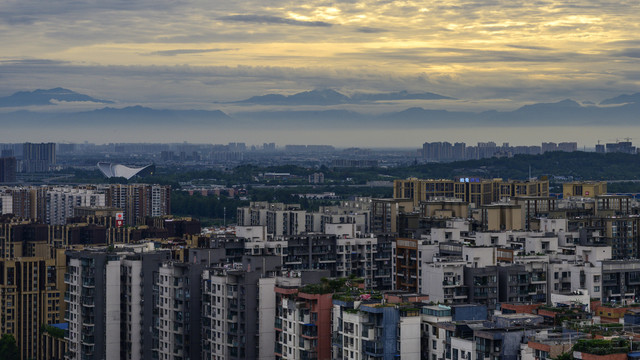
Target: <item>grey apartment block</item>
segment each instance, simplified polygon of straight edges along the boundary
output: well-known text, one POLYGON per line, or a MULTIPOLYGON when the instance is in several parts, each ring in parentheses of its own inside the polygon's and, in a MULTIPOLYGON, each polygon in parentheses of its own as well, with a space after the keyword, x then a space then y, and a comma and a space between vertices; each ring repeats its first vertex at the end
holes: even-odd
POLYGON ((169 360, 200 359, 201 355, 201 297, 200 278, 204 267, 204 263, 188 263, 164 262, 155 276, 154 299, 156 306, 153 318, 155 325, 153 337, 155 346, 153 352, 154 359, 169 360))
POLYGON ((169 258, 170 252, 135 253, 129 250, 109 251, 105 249, 99 250, 72 251, 67 253, 67 272, 64 279, 68 289, 65 299, 68 309, 64 318, 69 324, 69 331, 66 338, 69 344, 67 359, 151 359, 152 338, 147 330, 152 328, 153 303, 144 301, 153 291, 153 274, 161 262, 169 258))
POLYGON ((464 272, 464 285, 468 287, 468 300, 470 303, 474 303, 486 305, 488 309, 495 309, 498 301, 498 267, 494 266, 488 266, 490 267, 474 268, 465 267, 464 272))
POLYGON ((202 359, 260 359, 269 360, 274 358, 273 347, 275 340, 274 320, 275 316, 275 273, 280 270, 281 260, 279 256, 245 256, 241 265, 212 267, 204 270, 201 277, 202 295, 202 359))
POLYGON ((332 276, 337 276, 336 263, 337 258, 336 251, 337 251, 336 244, 337 240, 335 235, 330 235, 310 233, 286 237, 287 245, 287 254, 284 260, 284 267, 289 270, 329 270, 332 276))

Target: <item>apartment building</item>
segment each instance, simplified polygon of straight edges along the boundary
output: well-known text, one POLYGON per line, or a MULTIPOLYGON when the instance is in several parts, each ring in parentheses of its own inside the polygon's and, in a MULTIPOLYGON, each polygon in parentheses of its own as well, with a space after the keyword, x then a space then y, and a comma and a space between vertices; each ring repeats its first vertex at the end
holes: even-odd
POLYGON ((497 266, 484 266, 482 267, 465 267, 463 271, 464 273, 464 284, 468 289, 468 302, 474 304, 483 304, 489 309, 496 309, 498 301, 498 292, 499 288, 498 284, 499 270, 497 266))
POLYGON ((389 360, 400 358, 419 359, 421 350, 421 338, 420 334, 421 318, 419 309, 410 305, 397 305, 391 304, 383 305, 379 301, 365 302, 357 306, 352 303, 334 299, 332 312, 333 322, 333 336, 332 340, 333 354, 333 359, 348 360, 382 359, 389 360))
POLYGON ((29 257, 5 258, 0 260, 0 311, 3 315, 0 319, 0 333, 5 334, 10 334, 14 336, 22 359, 40 358, 44 355, 40 340, 43 324, 56 324, 62 322, 64 308, 63 299, 64 286, 57 279, 64 274, 64 255, 60 253, 58 258, 29 257))
POLYGON ((22 160, 23 167, 22 171, 27 173, 44 172, 51 170, 52 166, 56 165, 56 143, 23 143, 22 160))
POLYGON ((337 237, 334 235, 330 235, 314 233, 308 233, 299 235, 288 236, 284 238, 287 243, 287 252, 282 265, 289 270, 329 270, 332 277, 337 275, 336 263, 337 259, 336 251, 337 237))
POLYGON ((511 303, 534 302, 546 302, 548 293, 547 288, 547 262, 543 261, 533 261, 526 263, 516 264, 505 266, 500 266, 498 278, 499 284, 499 301, 511 303))
POLYGON ((67 272, 64 278, 68 290, 65 296, 66 308, 65 319, 69 324, 67 336, 68 348, 66 359, 152 359, 154 344, 153 312, 155 305, 153 301, 154 274, 162 262, 169 259, 170 252, 134 252, 144 250, 140 246, 137 251, 132 248, 116 250, 100 249, 67 252, 67 272))
POLYGON ((92 207, 105 206, 105 194, 94 189, 65 187, 52 188, 46 192, 46 203, 45 208, 46 214, 45 223, 55 225, 66 224, 67 218, 74 217, 74 209, 77 207, 92 207))
POLYGON ((197 359, 201 357, 202 350, 201 335, 201 276, 205 263, 191 263, 163 262, 154 278, 154 301, 156 306, 153 312, 154 333, 154 344, 153 353, 154 359, 167 360, 197 359))
POLYGON ((394 199, 411 200, 414 206, 419 206, 420 202, 436 198, 455 198, 479 206, 487 205, 493 202, 500 201, 503 196, 549 196, 549 182, 546 178, 524 181, 504 181, 500 179, 486 179, 465 177, 457 179, 420 179, 414 178, 394 181, 394 199))
POLYGON ((422 292, 427 293, 431 301, 449 304, 458 304, 468 302, 468 288, 464 283, 464 271, 466 262, 459 260, 452 260, 444 261, 445 260, 426 263, 422 266, 422 274, 420 278, 421 288, 422 292))
POLYGON ((276 316, 275 273, 280 270, 280 258, 276 256, 244 256, 242 262, 232 265, 211 267, 202 271, 201 279, 202 295, 202 358, 207 359, 274 359, 274 344, 276 340, 276 333, 274 329, 274 320, 276 316))
POLYGON ((398 221, 399 215, 406 212, 413 212, 414 208, 414 203, 410 200, 382 199, 372 199, 371 230, 374 234, 391 233, 399 233, 398 221))
POLYGON ((113 184, 99 187, 105 193, 106 206, 119 208, 123 210, 124 214, 124 223, 131 226, 141 223, 145 217, 156 217, 171 214, 171 187, 163 185, 139 184, 113 184))
POLYGON ((594 198, 597 196, 603 195, 607 193, 607 183, 603 181, 576 181, 570 182, 563 183, 563 189, 562 193, 565 198, 574 197, 579 197, 594 198))
POLYGON ((307 292, 305 287, 300 288, 298 284, 292 285, 285 283, 281 283, 275 286, 276 299, 275 330, 275 359, 318 360, 327 360, 332 359, 331 338, 332 330, 331 326, 332 302, 333 293, 317 293, 307 292))

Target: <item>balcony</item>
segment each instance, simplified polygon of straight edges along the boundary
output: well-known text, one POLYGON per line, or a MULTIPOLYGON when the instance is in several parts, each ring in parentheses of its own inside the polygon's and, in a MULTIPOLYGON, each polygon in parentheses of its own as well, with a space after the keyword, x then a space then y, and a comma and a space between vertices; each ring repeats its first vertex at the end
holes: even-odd
POLYGON ((338 333, 337 333, 332 336, 332 345, 334 346, 341 347, 343 346, 342 343, 343 342, 342 335, 338 333))
POLYGON ((531 283, 546 283, 546 276, 532 276, 531 279, 531 283))
POLYGON ((318 336, 317 328, 315 324, 303 324, 302 331, 302 337, 307 338, 317 338, 318 336))
POLYGON ((82 277, 82 286, 88 288, 94 288, 95 286, 95 278, 82 277))
POLYGON ((82 296, 84 297, 81 297, 81 305, 83 306, 87 306, 91 307, 95 306, 95 301, 93 297, 86 296, 82 296))
POLYGON ((316 352, 315 351, 311 351, 303 350, 304 351, 300 351, 300 359, 303 360, 317 360, 318 358, 318 356, 316 352))
POLYGON ((92 335, 82 335, 82 343, 85 345, 94 345, 95 343, 95 337, 92 335))
POLYGON ((383 355, 384 351, 383 345, 381 342, 369 341, 363 341, 363 345, 362 348, 365 353, 366 354, 370 356, 378 356, 383 355))

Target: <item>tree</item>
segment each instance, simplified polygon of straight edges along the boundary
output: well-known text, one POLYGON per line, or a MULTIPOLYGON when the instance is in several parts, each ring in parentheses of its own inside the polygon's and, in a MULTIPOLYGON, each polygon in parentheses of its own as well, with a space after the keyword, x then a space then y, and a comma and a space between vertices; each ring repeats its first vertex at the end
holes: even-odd
POLYGON ((16 341, 13 335, 9 334, 4 334, 0 339, 0 359, 9 360, 19 360, 20 357, 16 341))

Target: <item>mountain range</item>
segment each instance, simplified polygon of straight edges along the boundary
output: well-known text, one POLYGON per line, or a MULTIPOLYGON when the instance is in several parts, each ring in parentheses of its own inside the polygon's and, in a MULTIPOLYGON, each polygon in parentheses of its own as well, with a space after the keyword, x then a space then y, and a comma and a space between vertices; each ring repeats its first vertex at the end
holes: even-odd
POLYGON ((315 90, 300 92, 292 95, 270 94, 256 96, 243 100, 235 102, 240 104, 279 105, 295 106, 300 105, 333 105, 363 103, 379 101, 418 100, 456 100, 453 98, 429 92, 415 93, 410 93, 406 91, 383 93, 355 93, 350 96, 345 95, 337 91, 330 89, 317 89, 315 90))
MULTIPOLYGON (((463 127, 470 128, 478 126, 494 127, 550 126, 640 126, 640 92, 604 100, 599 104, 607 106, 584 105, 569 99, 551 103, 540 103, 523 106, 513 111, 492 111, 476 112, 438 110, 413 107, 404 110, 372 115, 341 109, 307 110, 284 109, 269 111, 261 110, 233 112, 229 114, 219 110, 178 110, 156 109, 140 106, 133 106, 120 108, 108 107, 90 111, 69 112, 38 112, 27 110, 0 113, 0 123, 4 129, 36 129, 43 132, 49 129, 73 131, 79 129, 98 131, 106 129, 125 129, 133 131, 180 131, 190 127, 196 130, 218 130, 229 129, 253 131, 262 129, 275 130, 282 128, 296 130, 331 129, 418 129, 463 127)), ((273 94, 256 97, 272 103, 278 99, 290 99, 298 104, 303 102, 330 103, 355 99, 359 101, 377 101, 381 99, 404 98, 422 96, 427 97, 431 93, 413 94, 402 92, 370 95, 353 95, 349 97, 333 90, 315 90, 288 96, 273 94)), ((113 103, 107 100, 101 100, 61 88, 18 93, 0 99, 1 106, 15 106, 19 104, 50 104, 52 100, 61 101, 90 101, 104 103, 113 103), (9 105, 9 99, 21 100, 9 105)))
POLYGON ((53 105, 54 101, 77 102, 90 102, 112 104, 113 101, 97 99, 87 95, 81 94, 65 88, 57 87, 59 88, 47 89, 49 90, 38 89, 30 92, 26 91, 17 92, 7 97, 0 97, 0 107, 20 107, 38 105, 53 105))

